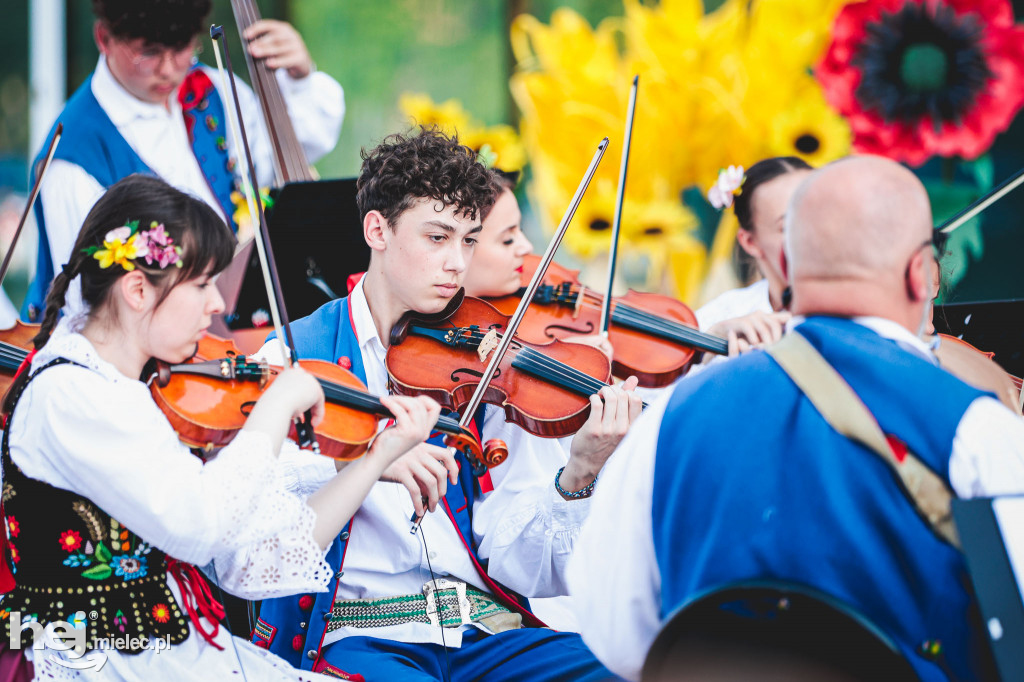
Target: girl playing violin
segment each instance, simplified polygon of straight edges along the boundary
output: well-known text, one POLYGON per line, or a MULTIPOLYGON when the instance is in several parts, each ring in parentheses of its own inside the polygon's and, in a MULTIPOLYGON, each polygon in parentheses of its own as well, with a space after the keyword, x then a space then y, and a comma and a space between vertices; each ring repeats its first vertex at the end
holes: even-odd
MULTIPOLYGON (((113 185, 89 212, 68 263, 54 281, 34 355, 5 399, 9 425, 2 444, 3 501, 9 546, 7 555, 16 585, 2 597, 4 622, 30 640, 35 626, 61 621, 86 630, 86 648, 106 643, 106 649, 82 659, 83 650, 57 646, 31 652, 37 676, 76 677, 95 654, 106 660, 88 679, 226 679, 241 671, 248 680, 321 679, 295 670, 279 658, 218 628, 223 612, 196 566, 215 565, 213 576, 223 588, 248 600, 326 589, 332 574, 324 553, 387 465, 427 437, 440 411, 431 399, 381 398, 397 422, 378 437, 365 457, 344 468, 305 501, 287 490, 276 458, 293 418, 311 409, 314 426, 323 413, 324 396, 316 380, 300 369, 282 371, 254 405, 242 431, 206 464, 182 445, 140 377, 151 358, 179 364, 189 358, 223 302, 212 280, 231 260, 235 239, 212 208, 154 178, 133 175, 113 185), (79 278, 87 312, 57 321, 70 281, 79 278), (142 638, 166 641, 170 650, 149 649, 142 638)), ((35 640, 47 637, 40 627, 35 640)))

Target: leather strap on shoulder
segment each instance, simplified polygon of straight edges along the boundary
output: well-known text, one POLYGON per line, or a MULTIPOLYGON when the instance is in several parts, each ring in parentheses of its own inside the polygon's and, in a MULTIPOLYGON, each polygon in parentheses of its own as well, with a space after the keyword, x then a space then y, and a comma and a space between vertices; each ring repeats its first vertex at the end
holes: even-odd
POLYGON ((951 511, 952 490, 942 478, 909 451, 902 460, 898 460, 877 421, 852 388, 805 337, 793 331, 766 350, 784 370, 829 424, 839 433, 863 445, 884 460, 896 475, 905 493, 921 516, 939 537, 957 549, 961 548, 958 533, 953 521, 951 511))

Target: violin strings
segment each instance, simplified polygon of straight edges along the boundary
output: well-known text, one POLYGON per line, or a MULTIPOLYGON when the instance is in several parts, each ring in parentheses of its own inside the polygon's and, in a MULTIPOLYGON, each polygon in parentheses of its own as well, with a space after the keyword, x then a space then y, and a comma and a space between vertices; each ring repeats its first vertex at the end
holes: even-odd
MULTIPOLYGON (((589 375, 545 354, 528 347, 517 344, 518 352, 512 366, 518 366, 524 369, 528 366, 543 371, 553 379, 559 380, 563 387, 588 395, 598 392, 603 387, 609 385, 589 375), (516 365, 516 361, 521 358, 530 365, 516 365)), ((478 331, 470 331, 470 338, 478 342, 486 333, 478 331)))
MULTIPOLYGON (((714 352, 724 352, 728 349, 725 340, 701 331, 685 323, 666 319, 654 314, 619 303, 612 309, 612 322, 620 322, 640 331, 648 331, 664 337, 714 352)), ((586 290, 583 306, 591 310, 600 309, 600 302, 595 295, 586 290)), ((572 305, 577 303, 580 291, 575 289, 570 292, 572 296, 566 298, 567 304, 572 305)))
MULTIPOLYGON (((322 379, 318 379, 328 401, 332 401, 373 413, 382 412, 387 412, 377 397, 368 394, 358 389, 339 384, 322 379)), ((460 433, 458 421, 448 417, 440 416, 435 424, 438 429, 449 433, 460 433)))

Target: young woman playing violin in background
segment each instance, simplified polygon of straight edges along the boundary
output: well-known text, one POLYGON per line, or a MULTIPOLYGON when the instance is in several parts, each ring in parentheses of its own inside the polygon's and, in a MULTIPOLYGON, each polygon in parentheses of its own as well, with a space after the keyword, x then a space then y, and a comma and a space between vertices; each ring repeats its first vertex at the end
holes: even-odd
POLYGON ((790 314, 784 311, 783 294, 788 282, 782 269, 783 251, 783 225, 787 203, 798 186, 813 169, 798 157, 773 157, 756 162, 744 173, 739 168, 739 177, 730 178, 726 171, 708 194, 715 208, 724 209, 732 205, 738 222, 737 243, 742 252, 753 260, 762 278, 748 286, 723 293, 697 310, 696 314, 702 329, 713 330, 721 335, 735 332, 751 345, 766 345, 779 339, 790 314))
POLYGON ((233 256, 234 238, 213 209, 154 178, 131 176, 114 185, 90 211, 67 265, 54 281, 32 363, 17 380, 5 404, 9 427, 3 442, 4 509, 10 544, 8 555, 16 586, 3 597, 4 614, 19 613, 22 621, 81 623, 89 638, 168 637, 171 650, 109 651, 103 669, 80 672, 63 666, 82 652, 48 650, 35 653, 36 674, 65 678, 136 680, 164 679, 193 680, 225 679, 242 671, 248 680, 319 679, 317 675, 300 675, 285 662, 218 628, 223 613, 195 565, 215 564, 217 581, 228 591, 251 600, 325 588, 332 574, 323 554, 383 471, 395 458, 426 438, 440 410, 429 398, 381 398, 396 417, 396 426, 381 433, 364 457, 346 467, 305 500, 286 490, 276 457, 293 418, 311 409, 314 425, 323 412, 325 398, 318 382, 302 370, 283 370, 254 404, 244 429, 205 465, 182 444, 140 377, 152 357, 176 364, 188 360, 223 301, 211 281, 233 256), (79 278, 88 312, 56 322, 70 281, 79 278))
MULTIPOLYGON (((524 281, 524 269, 535 267, 531 243, 521 228, 522 216, 514 193, 515 179, 496 172, 493 183, 496 198, 494 205, 483 212, 482 231, 465 279, 466 294, 492 300, 507 314, 506 301, 515 302, 524 281)), ((729 339, 729 355, 756 345, 762 345, 778 339, 789 313, 773 313, 769 301, 767 279, 746 290, 739 290, 735 296, 730 292, 697 311, 696 316, 677 301, 671 301, 673 317, 663 316, 678 329, 677 317, 691 320, 691 326, 699 326, 706 333, 699 336, 729 339), (764 298, 764 311, 759 304, 751 305, 758 298, 764 298), (680 307, 686 310, 680 314, 674 309, 680 307)), ((583 326, 576 317, 578 310, 537 305, 537 298, 527 314, 527 321, 552 312, 560 315, 559 319, 552 318, 550 329, 531 341, 549 341, 552 331, 562 340, 588 344, 599 348, 619 362, 612 344, 604 336, 579 333, 566 333, 566 323, 583 326)), ((769 261, 768 253, 777 251, 781 260, 781 221, 777 240, 765 234, 760 238, 753 237, 753 221, 750 216, 753 191, 760 183, 755 183, 744 197, 743 210, 748 226, 740 240, 760 260, 769 261)), ((780 200, 783 208, 792 188, 769 182, 767 196, 763 188, 758 194, 759 204, 769 204, 761 213, 770 212, 780 200)), ((678 372, 666 381, 655 376, 645 376, 640 391, 646 400, 657 394, 653 387, 670 385, 678 372)), ((773 266, 772 279, 777 281, 780 294, 785 285, 777 266, 773 266)), ((588 299, 586 306, 596 309, 596 302, 588 299)), ((549 271, 548 280, 553 282, 555 276, 549 271)), ((768 182, 777 176, 772 176, 760 182, 768 182)), ((601 296, 590 291, 588 297, 601 296)), ((584 291, 576 282, 575 290, 584 291)), ((530 333, 523 329, 520 334, 526 336, 530 333)), ((715 357, 709 353, 704 358, 715 357)))

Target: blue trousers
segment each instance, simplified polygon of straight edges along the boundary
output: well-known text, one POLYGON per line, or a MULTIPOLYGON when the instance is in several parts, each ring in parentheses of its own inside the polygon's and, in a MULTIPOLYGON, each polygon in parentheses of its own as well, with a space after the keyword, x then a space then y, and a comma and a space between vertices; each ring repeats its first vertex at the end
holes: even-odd
POLYGON ((448 648, 448 665, 443 647, 433 644, 396 642, 391 640, 353 636, 331 643, 323 649, 322 656, 326 663, 350 676, 361 675, 367 682, 430 681, 464 682, 575 681, 593 682, 618 679, 595 658, 578 634, 557 632, 538 628, 522 628, 490 636, 478 630, 465 630, 461 648, 448 648))

